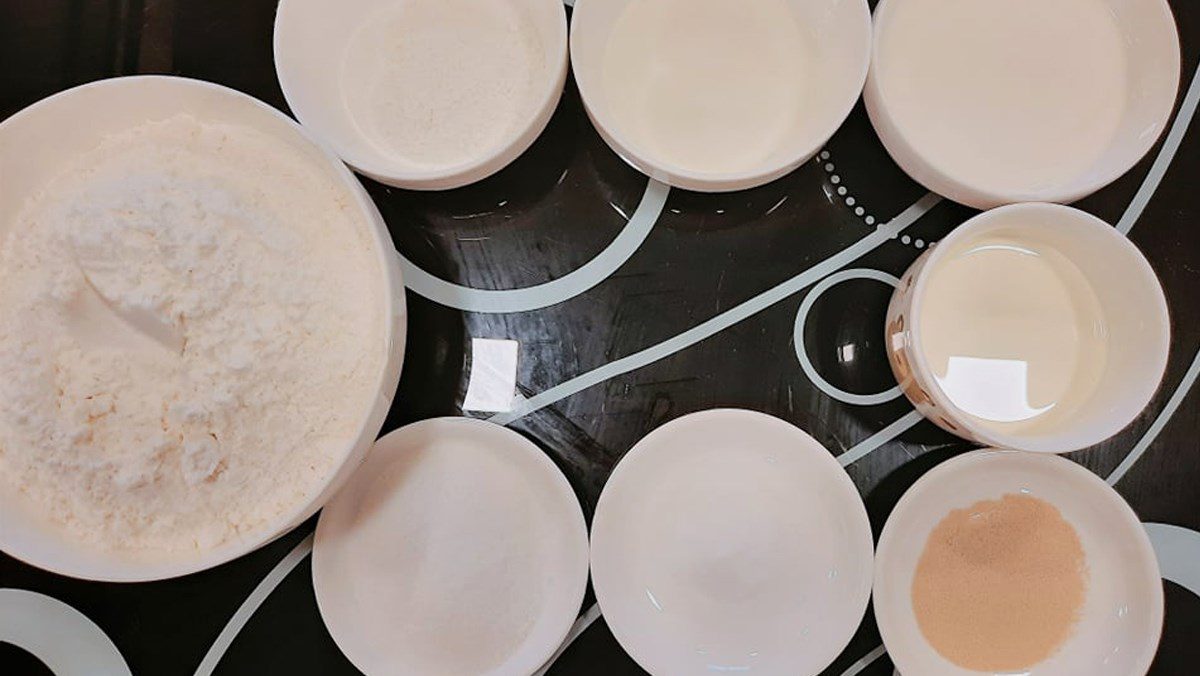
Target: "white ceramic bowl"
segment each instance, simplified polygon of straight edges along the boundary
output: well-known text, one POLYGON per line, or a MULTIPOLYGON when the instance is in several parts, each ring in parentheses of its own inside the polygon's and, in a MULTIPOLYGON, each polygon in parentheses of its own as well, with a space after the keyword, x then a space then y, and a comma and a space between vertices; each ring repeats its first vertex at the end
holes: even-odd
POLYGON ((980 673, 963 669, 941 657, 927 642, 918 626, 911 602, 911 589, 917 563, 933 528, 953 510, 1024 491, 1055 506, 1080 537, 1088 570, 1087 592, 1078 625, 1057 652, 1028 671, 1029 676, 1128 676, 1145 674, 1153 660, 1162 631, 1164 600, 1158 565, 1148 537, 1136 514, 1110 486, 1086 469, 1060 457, 1017 452, 988 450, 968 453, 941 464, 919 479, 903 496, 890 515, 879 540, 875 564, 874 611, 885 646, 900 673, 923 676, 968 676, 980 673))
POLYGON ((1169 353, 1170 323, 1167 304, 1160 282, 1144 256, 1131 241, 1102 220, 1080 210, 1056 204, 1033 203, 1004 206, 978 215, 962 224, 918 258, 901 279, 889 305, 885 339, 893 372, 908 398, 923 415, 947 431, 986 446, 1038 452, 1061 453, 1092 446, 1118 433, 1139 415, 1152 398, 1163 377, 1169 353), (1105 318, 1108 337, 1107 359, 1093 393, 1069 413, 1052 410, 1021 427, 1000 429, 956 406, 937 381, 924 349, 927 328, 920 321, 928 278, 948 257, 980 240, 996 237, 1047 245, 1073 262, 1093 289, 1105 318))
MULTIPOLYGON (((522 101, 514 123, 500 134, 461 159, 448 164, 424 162, 400 155, 376 143, 356 118, 347 97, 347 57, 352 47, 370 48, 359 43, 382 15, 404 4, 405 0, 281 0, 277 9, 273 47, 277 75, 288 104, 300 122, 360 173, 392 186, 420 190, 446 190, 484 179, 508 165, 526 150, 546 127, 562 94, 568 67, 566 12, 561 0, 489 0, 490 9, 511 8, 521 25, 535 34, 542 63, 530 74, 530 95, 522 101)), ((405 36, 385 33, 377 37, 403 41, 405 36)), ((454 40, 454 33, 447 33, 441 39, 454 40)))
MULTIPOLYGON (((861 93, 869 64, 870 38, 870 11, 866 0, 787 0, 787 5, 811 44, 812 63, 802 64, 809 74, 800 93, 807 109, 778 135, 762 139, 768 149, 748 168, 721 171, 689 169, 636 139, 613 110, 612 95, 607 90, 604 74, 606 55, 615 24, 634 0, 577 0, 571 20, 571 58, 574 74, 588 114, 601 136, 616 153, 642 173, 673 186, 703 192, 725 192, 756 187, 785 175, 815 155, 848 116, 861 93)), ((720 80, 708 80, 704 86, 714 88, 708 95, 721 98, 720 80)), ((706 66, 697 62, 697 76, 707 78, 706 66)), ((646 69, 654 69, 654 56, 646 54, 646 69)), ((720 36, 710 43, 719 54, 720 36)))
POLYGON ((440 418, 411 424, 381 438, 358 473, 322 512, 316 533, 312 569, 314 589, 323 620, 337 644, 354 664, 368 674, 423 676, 430 674, 478 674, 490 676, 528 676, 549 659, 572 626, 584 597, 588 573, 588 542, 584 516, 574 492, 561 471, 535 444, 505 427, 470 418, 440 418))
POLYGON ((212 83, 168 76, 136 76, 99 81, 68 90, 33 104, 0 124, 0 234, 5 234, 28 197, 37 193, 72 159, 96 147, 104 137, 149 122, 187 113, 201 121, 243 125, 285 141, 354 196, 349 208, 376 248, 382 316, 389 318, 379 344, 387 359, 377 378, 378 396, 369 410, 364 410, 356 436, 348 439, 337 469, 301 503, 294 505, 264 527, 210 549, 188 554, 130 556, 90 547, 69 539, 60 528, 32 512, 27 502, 0 481, 0 550, 25 562, 56 573, 84 579, 111 581, 144 581, 174 577, 210 568, 245 554, 301 523, 317 511, 355 469, 378 434, 398 383, 405 343, 405 302, 401 275, 389 234, 377 210, 354 176, 334 157, 309 140, 298 125, 282 113, 249 96, 212 83))
POLYGON ((872 534, 865 509, 855 486, 827 449, 798 428, 763 413, 721 408, 685 416, 660 427, 638 442, 614 469, 599 499, 592 525, 592 575, 596 597, 608 625, 624 649, 646 670, 659 676, 731 672, 795 676, 818 674, 838 656, 860 625, 871 592, 872 534))
MULTIPOLYGON (((983 19, 986 29, 967 28, 958 13, 937 23, 935 17, 911 14, 931 3, 881 0, 875 9, 872 65, 863 96, 871 120, 888 153, 911 177, 929 189, 958 202, 982 209, 1018 202, 1071 202, 1097 191, 1128 171, 1147 153, 1169 121, 1180 81, 1180 45, 1175 23, 1167 0, 1092 0, 1096 7, 1088 8, 1086 3, 1025 3, 1019 8, 991 4, 989 11, 1005 12, 1003 21, 983 19), (1024 58, 1030 44, 1064 44, 1059 30, 1064 24, 1097 26, 1106 20, 1111 45, 1087 48, 1103 56, 1116 78, 1124 82, 1124 90, 1088 89, 1087 57, 1077 44, 1069 49, 1075 62, 1062 74, 1063 64, 1047 63, 1040 57, 1024 58), (1109 111, 1111 128, 1098 129, 1052 157, 1038 154, 1109 111), (1052 33, 1046 35, 1043 11, 1055 7, 1082 13, 1075 17, 1058 18, 1052 33), (1087 96, 1114 104, 1100 109, 1074 110, 1087 96), (926 48, 918 57, 911 51, 887 49, 893 40, 926 48), (917 31, 942 31, 937 43, 933 48, 917 31), (1044 81, 1055 100, 1040 96, 1034 81, 1044 81), (994 66, 1003 61, 1003 73, 990 74, 983 66, 994 66), (1078 95, 1069 92, 1076 84, 1083 85, 1078 95)), ((959 9, 979 7, 980 3, 956 3, 959 9)))

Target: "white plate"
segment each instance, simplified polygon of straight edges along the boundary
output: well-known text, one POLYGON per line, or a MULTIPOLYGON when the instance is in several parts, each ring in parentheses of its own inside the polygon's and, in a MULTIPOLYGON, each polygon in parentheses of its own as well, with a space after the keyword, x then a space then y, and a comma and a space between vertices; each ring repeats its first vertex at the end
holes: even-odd
POLYGON ((662 426, 637 443, 614 470, 599 500, 592 527, 592 575, 598 603, 616 639, 644 669, 659 676, 747 671, 754 674, 816 675, 837 657, 860 625, 871 592, 872 538, 867 513, 854 485, 829 452, 806 433, 779 419, 751 411, 722 409, 688 415, 662 426))
POLYGON ((1135 513, 1113 489, 1090 471, 1058 456, 995 450, 971 452, 946 462, 926 474, 908 490, 891 513, 880 538, 876 560, 874 610, 887 651, 901 673, 917 676, 966 676, 980 673, 963 669, 945 660, 924 640, 911 606, 911 586, 917 562, 934 527, 952 510, 1024 490, 1058 508, 1080 537, 1089 570, 1088 591, 1080 620, 1071 637, 1052 657, 1029 670, 1028 676, 1122 676, 1145 674, 1156 652, 1163 622, 1163 592, 1158 566, 1148 538, 1135 513))
POLYGON ((574 491, 552 461, 536 445, 504 427, 469 418, 441 418, 412 424, 383 437, 348 484, 323 511, 317 528, 313 558, 313 582, 320 613, 334 640, 352 663, 367 674, 529 676, 553 654, 578 614, 586 586, 588 558, 586 524, 574 491))

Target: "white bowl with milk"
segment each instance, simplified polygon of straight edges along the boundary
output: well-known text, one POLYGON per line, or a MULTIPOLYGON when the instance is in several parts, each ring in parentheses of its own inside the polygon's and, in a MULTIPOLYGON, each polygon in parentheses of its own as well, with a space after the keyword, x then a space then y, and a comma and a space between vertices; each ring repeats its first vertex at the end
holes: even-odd
POLYGON ((639 171, 675 187, 704 192, 723 192, 755 187, 785 175, 816 154, 847 117, 860 94, 869 64, 870 16, 866 0, 749 0, 737 3, 720 0, 578 0, 571 24, 571 61, 586 111, 608 146, 639 171))
POLYGON ((1133 167, 1155 143, 1170 118, 1180 79, 1180 43, 1175 23, 1167 0, 1009 0, 1005 2, 964 2, 960 0, 881 0, 875 11, 872 63, 864 94, 868 114, 887 151, 908 174, 929 189, 958 202, 982 209, 1017 202, 1072 202, 1102 188, 1133 167))
POLYGON ((892 298, 887 314, 886 343, 892 368, 904 392, 923 415, 946 430, 984 445, 1028 451, 1062 453, 1094 445, 1118 433, 1144 410, 1163 378, 1169 350, 1170 324, 1166 299, 1157 277, 1142 253, 1114 228, 1086 212, 1057 204, 1029 203, 996 208, 968 220, 920 257, 906 272, 892 298))

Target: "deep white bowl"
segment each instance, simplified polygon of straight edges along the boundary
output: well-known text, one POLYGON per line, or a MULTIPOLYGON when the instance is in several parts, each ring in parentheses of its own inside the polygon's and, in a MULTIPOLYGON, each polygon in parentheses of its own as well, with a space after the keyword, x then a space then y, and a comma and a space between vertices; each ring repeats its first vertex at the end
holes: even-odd
MULTIPOLYGON (((634 0, 577 0, 571 20, 571 63, 587 113, 602 137, 617 154, 642 173, 675 187, 704 192, 722 192, 753 188, 783 176, 814 156, 845 120, 861 93, 869 65, 871 25, 867 0, 788 0, 788 5, 814 45, 815 61, 807 67, 819 75, 802 92, 813 115, 797 117, 781 140, 769 140, 775 148, 750 168, 725 171, 701 171, 678 165, 637 141, 612 110, 611 95, 605 86, 604 61, 615 23, 634 0)), ((715 87, 710 96, 719 97, 723 94, 715 87)))
POLYGON ((378 346, 387 357, 375 383, 379 395, 363 414, 356 435, 348 440, 335 470, 303 500, 263 527, 210 549, 184 554, 125 554, 75 542, 58 526, 31 510, 29 503, 0 481, 0 550, 27 563, 55 573, 84 579, 110 581, 146 581, 174 577, 210 568, 243 555, 295 527, 316 512, 358 466, 378 434, 398 383, 405 343, 406 317, 403 283, 390 236, 376 208, 359 183, 341 162, 312 142, 295 122, 280 112, 243 93, 208 82, 169 76, 135 76, 98 81, 65 91, 31 105, 0 124, 0 233, 6 233, 28 197, 37 193, 72 159, 95 148, 105 137, 148 122, 186 113, 201 121, 248 126, 286 142, 350 192, 354 201, 347 206, 375 247, 384 331, 378 346))
POLYGON ((916 260, 902 278, 888 307, 885 343, 894 375, 911 402, 924 416, 947 431, 986 446, 1035 452, 1062 453, 1089 447, 1117 434, 1141 414, 1159 387, 1166 368, 1170 345, 1170 319, 1165 295, 1153 268, 1133 243, 1099 218, 1075 208, 1056 204, 1032 203, 1011 205, 987 211, 966 221, 916 260), (975 242, 997 237, 1054 249, 1076 266, 1094 292, 1107 322, 1107 358, 1094 390, 1072 411, 1050 411, 1017 428, 989 424, 957 406, 939 384, 924 350, 929 330, 921 320, 928 279, 946 258, 975 242))
POLYGON ((286 100, 299 121, 357 171, 387 185, 416 190, 447 190, 479 181, 501 170, 525 151, 546 127, 561 97, 568 68, 566 12, 561 0, 503 0, 514 4, 527 27, 536 33, 542 52, 541 70, 531 73, 533 93, 520 113, 521 119, 495 143, 467 160, 444 166, 428 166, 384 151, 363 133, 349 109, 343 85, 345 55, 371 17, 402 4, 405 0, 343 0, 336 2, 281 0, 277 10, 273 42, 276 72, 286 100))
POLYGON ((886 648, 899 673, 923 676, 977 676, 980 672, 963 669, 940 656, 924 638, 912 609, 911 588, 917 564, 931 531, 950 511, 1024 491, 1055 506, 1079 536, 1089 572, 1086 598, 1075 630, 1056 653, 1027 671, 1028 676, 1129 676, 1147 673, 1161 636, 1164 612, 1163 588, 1156 557, 1141 522, 1125 501, 1099 477, 1077 464, 1057 456, 991 450, 968 453, 943 463, 923 476, 905 493, 891 513, 880 536, 876 556, 873 598, 875 615, 886 648))
MULTIPOLYGON (((871 120, 887 151, 906 173, 930 190, 979 210, 1016 202, 1072 202, 1101 189, 1132 168, 1154 144, 1170 119, 1180 81, 1180 45, 1174 18, 1166 0, 1094 0, 1112 14, 1125 66, 1125 106, 1105 147, 1097 143, 1093 161, 1080 160, 1081 167, 1068 167, 1031 185, 1027 177, 1043 169, 1044 160, 1030 153, 1027 161, 1008 160, 996 174, 982 173, 980 167, 997 167, 997 159, 973 148, 995 137, 996 127, 981 123, 966 133, 967 122, 952 124, 932 122, 937 116, 920 112, 919 104, 903 104, 896 88, 912 86, 920 75, 908 72, 890 78, 885 72, 895 65, 882 54, 884 41, 911 33, 913 26, 924 22, 900 20, 915 5, 899 0, 881 0, 875 9, 871 71, 864 90, 864 100, 871 120), (960 161, 948 162, 934 146, 948 143, 973 154, 970 167, 960 161)), ((1011 90, 1000 105, 988 105, 987 114, 996 113, 1008 136, 1027 139, 1040 148, 1044 137, 1055 138, 1054 127, 1042 121, 1027 119, 1028 97, 1038 95, 1029 89, 1015 57, 1013 69, 1006 78, 980 81, 985 76, 976 70, 963 74, 975 90, 962 93, 963 100, 985 100, 976 89, 983 88, 989 94, 1011 90)), ((1016 49, 1031 38, 1030 30, 1038 25, 1037 19, 1029 17, 1030 26, 1011 35, 999 35, 1016 49)), ((943 63, 963 62, 962 51, 938 55, 943 63)), ((1053 73, 1054 64, 1030 64, 1040 73, 1053 73)), ((926 99, 931 114, 940 103, 926 99)), ((891 54, 891 59, 913 58, 907 54, 891 54)), ((962 36, 969 50, 971 35, 962 36)), ((1052 124, 1071 124, 1061 119, 1052 124)))

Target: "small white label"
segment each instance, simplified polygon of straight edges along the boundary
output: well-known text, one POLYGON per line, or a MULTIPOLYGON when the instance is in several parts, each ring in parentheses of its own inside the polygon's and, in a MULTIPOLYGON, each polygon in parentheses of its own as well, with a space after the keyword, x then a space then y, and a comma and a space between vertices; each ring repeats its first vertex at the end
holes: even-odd
POLYGON ((467 390, 463 404, 463 411, 498 412, 506 412, 512 410, 516 381, 519 342, 511 340, 472 338, 471 370, 467 390))

